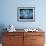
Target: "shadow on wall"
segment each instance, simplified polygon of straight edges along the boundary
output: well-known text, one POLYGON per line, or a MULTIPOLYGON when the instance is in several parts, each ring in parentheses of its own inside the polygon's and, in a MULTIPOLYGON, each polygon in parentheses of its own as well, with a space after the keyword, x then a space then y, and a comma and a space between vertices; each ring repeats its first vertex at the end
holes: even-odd
POLYGON ((0 43, 2 43, 2 38, 3 34, 1 33, 6 32, 6 26, 4 24, 0 24, 0 43), (5 30, 4 31, 4 29, 5 29, 5 30))

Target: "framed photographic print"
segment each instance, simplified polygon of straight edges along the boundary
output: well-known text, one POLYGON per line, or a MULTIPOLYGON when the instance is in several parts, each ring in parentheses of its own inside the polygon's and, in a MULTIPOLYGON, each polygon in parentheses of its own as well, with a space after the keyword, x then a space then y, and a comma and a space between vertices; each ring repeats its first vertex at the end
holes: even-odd
POLYGON ((34 22, 35 20, 35 7, 18 7, 17 10, 17 21, 24 22, 34 22))

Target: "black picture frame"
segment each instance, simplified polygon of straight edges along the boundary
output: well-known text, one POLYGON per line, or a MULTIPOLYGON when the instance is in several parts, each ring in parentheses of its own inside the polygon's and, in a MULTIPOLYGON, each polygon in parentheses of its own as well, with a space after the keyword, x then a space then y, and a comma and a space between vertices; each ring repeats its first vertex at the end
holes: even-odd
POLYGON ((17 10, 17 21, 20 22, 34 22, 35 20, 35 7, 18 7, 17 10))

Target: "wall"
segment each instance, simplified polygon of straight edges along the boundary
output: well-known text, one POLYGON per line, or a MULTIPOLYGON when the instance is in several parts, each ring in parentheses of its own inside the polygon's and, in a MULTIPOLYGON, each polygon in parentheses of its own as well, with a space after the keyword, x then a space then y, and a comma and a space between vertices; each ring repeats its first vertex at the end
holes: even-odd
POLYGON ((31 27, 29 28, 34 27, 39 27, 46 28, 46 5, 45 7, 46 1, 44 0, 19 0, 21 1, 17 0, 1 0, 1 11, 0 20, 0 24, 2 24, 6 26, 10 24, 12 24, 17 28, 28 28, 31 27), (35 22, 17 22, 17 7, 35 7, 35 22))
MULTIPOLYGON (((46 0, 0 0, 0 25, 3 25, 2 27, 4 27, 2 28, 9 26, 7 25, 12 24, 16 27, 15 28, 23 29, 24 28, 30 28, 28 27, 33 28, 38 28, 36 27, 42 28, 46 33, 46 7, 45 3, 46 5, 46 0), (17 7, 35 7, 35 22, 17 22, 17 7)), ((0 26, 0 27, 1 27, 2 26, 0 26)))

